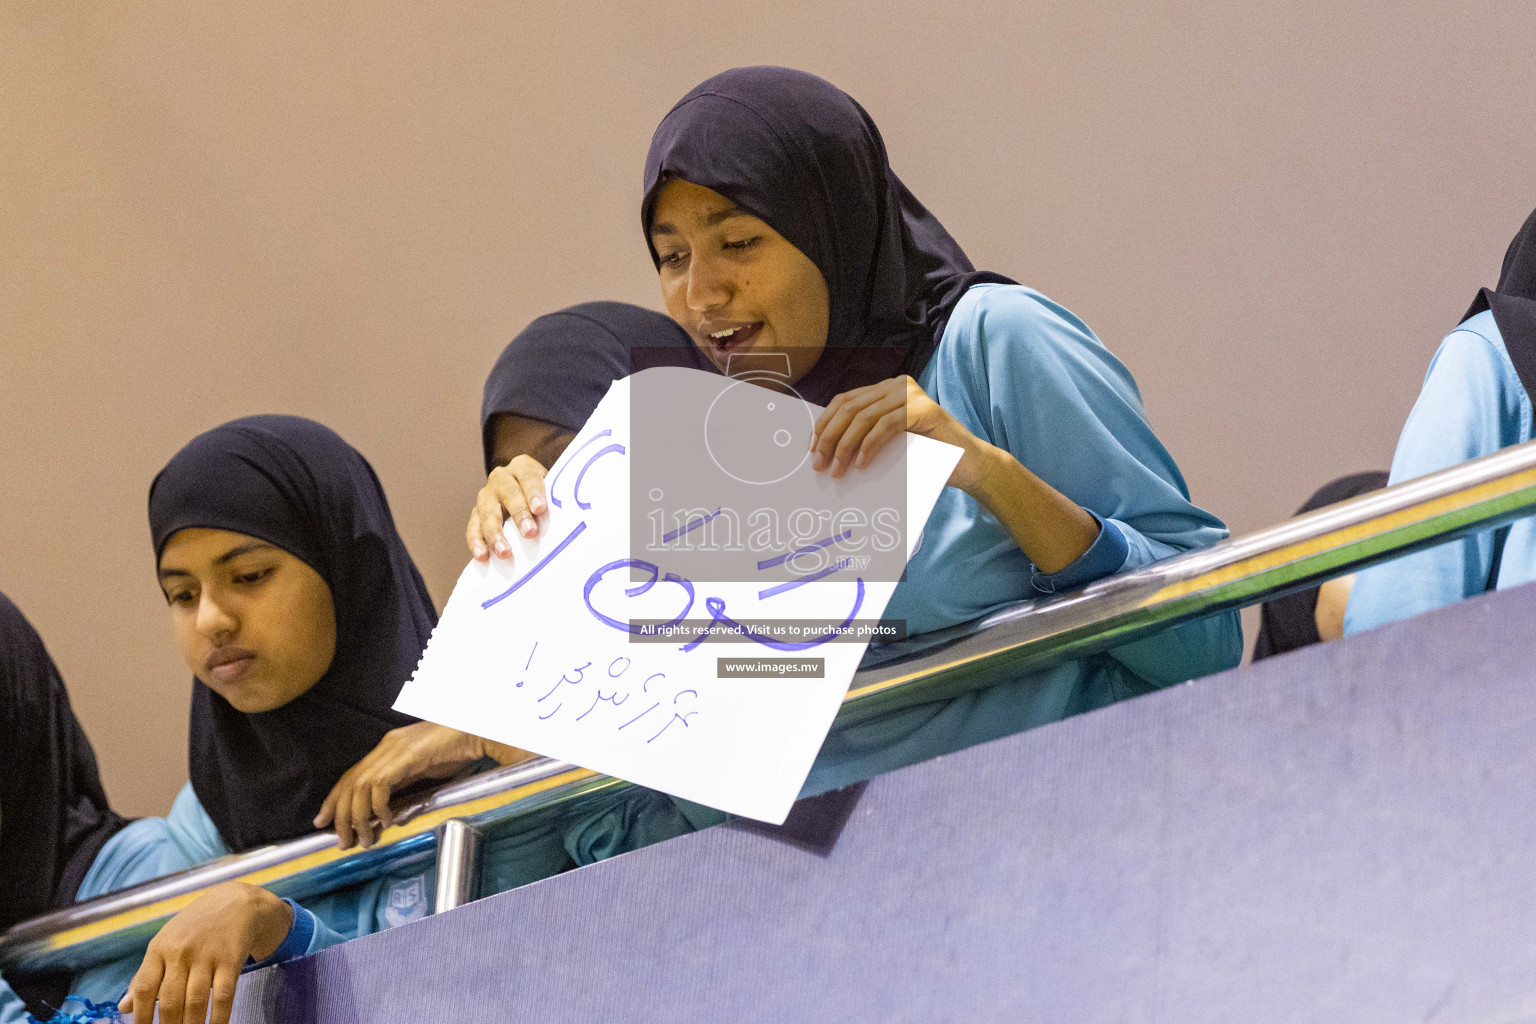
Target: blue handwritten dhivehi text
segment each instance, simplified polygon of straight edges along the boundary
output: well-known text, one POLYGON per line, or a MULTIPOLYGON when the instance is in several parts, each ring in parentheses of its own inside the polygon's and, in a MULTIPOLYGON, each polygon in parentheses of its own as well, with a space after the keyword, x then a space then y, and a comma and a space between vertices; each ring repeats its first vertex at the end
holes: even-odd
MULTIPOLYGON (((668 735, 683 735, 693 728, 693 719, 701 713, 699 692, 690 688, 667 694, 666 673, 630 674, 635 662, 620 655, 609 662, 595 680, 589 680, 590 661, 558 670, 545 693, 534 702, 541 706, 554 699, 553 709, 538 715, 540 720, 550 720, 562 710, 569 696, 586 708, 572 719, 608 723, 618 733, 645 721, 639 732, 647 746, 668 735), (648 705, 636 715, 626 706, 634 692, 627 680, 641 679, 640 693, 648 705)), ((621 569, 639 569, 649 578, 624 590, 626 597, 637 598, 661 583, 677 587, 682 609, 668 622, 654 628, 659 629, 682 623, 694 606, 697 596, 693 582, 644 559, 625 558, 608 562, 591 572, 583 587, 583 604, 598 623, 637 636, 643 628, 599 608, 592 595, 608 574, 621 569)), ((710 629, 677 650, 691 653, 713 636, 734 635, 777 651, 802 651, 822 645, 846 630, 855 620, 867 594, 862 577, 856 577, 853 605, 842 625, 817 639, 803 642, 786 642, 761 635, 728 614, 724 598, 711 595, 703 599, 711 618, 710 629)), ((520 578, 500 594, 481 602, 487 611, 516 592, 565 553, 588 526, 584 519, 520 578)), ((851 559, 843 559, 822 569, 758 590, 758 600, 768 600, 849 569, 851 559)), ((757 563, 760 572, 791 562, 795 557, 828 547, 850 538, 853 531, 848 530, 757 563)), ((581 500, 581 484, 594 462, 609 454, 627 455, 624 445, 613 441, 586 457, 571 489, 571 500, 584 512, 592 505, 581 500)), ((720 510, 698 517, 662 538, 665 544, 699 527, 720 514, 720 510)), ((567 461, 551 482, 548 501, 555 507, 564 507, 556 492, 562 477, 574 462, 575 458, 567 461)), ((611 427, 595 433, 575 451, 578 456, 597 440, 613 435, 611 427)), ((534 642, 522 674, 530 673, 538 647, 534 642)))

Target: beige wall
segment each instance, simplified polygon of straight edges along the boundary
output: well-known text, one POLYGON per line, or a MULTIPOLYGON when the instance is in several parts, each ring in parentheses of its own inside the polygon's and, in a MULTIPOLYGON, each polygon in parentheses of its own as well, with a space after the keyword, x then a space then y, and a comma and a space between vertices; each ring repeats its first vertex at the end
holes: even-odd
POLYGON ((100 752, 112 797, 132 814, 161 812, 184 777, 187 673, 174 653, 153 573, 143 504, 152 473, 193 433, 239 414, 287 410, 327 421, 374 461, 411 549, 441 603, 463 561, 461 524, 479 475, 476 418, 481 378, 507 337, 539 311, 597 296, 658 303, 637 220, 638 179, 649 133, 670 104, 701 77, 738 63, 788 63, 828 76, 860 99, 883 127, 895 167, 983 265, 1042 288, 1086 318, 1138 375, 1153 419, 1184 467, 1195 496, 1242 532, 1275 522, 1328 476, 1385 463, 1432 349, 1481 284, 1493 282, 1506 241, 1536 200, 1536 137, 1530 127, 1536 6, 1529 3, 980 3, 362 4, 118 4, 15 0, 0 7, 0 583, 46 635, 100 752))

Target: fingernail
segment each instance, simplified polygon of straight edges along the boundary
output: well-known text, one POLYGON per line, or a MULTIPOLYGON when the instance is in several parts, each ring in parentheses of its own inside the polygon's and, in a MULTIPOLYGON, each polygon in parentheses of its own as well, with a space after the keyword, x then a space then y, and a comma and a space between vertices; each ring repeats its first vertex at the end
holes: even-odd
POLYGON ((535 514, 542 514, 545 509, 545 504, 542 498, 535 496, 530 500, 530 509, 535 514))
POLYGON ((869 459, 868 453, 861 451, 856 460, 856 465, 860 468, 867 466, 869 459))
POLYGON ((832 477, 839 477, 842 473, 845 467, 842 459, 840 457, 833 459, 832 468, 832 477))
POLYGON ((532 535, 536 527, 531 518, 523 518, 519 524, 520 532, 526 537, 532 535))
POLYGON ((504 538, 498 537, 494 545, 495 553, 500 557, 505 558, 509 556, 511 551, 510 546, 504 538))
POLYGON ((813 462, 813 470, 819 472, 825 468, 826 462, 826 458, 823 453, 817 452, 813 462))
POLYGON ((483 544, 479 543, 476 543, 473 549, 473 557, 477 560, 483 560, 486 556, 486 550, 483 544))

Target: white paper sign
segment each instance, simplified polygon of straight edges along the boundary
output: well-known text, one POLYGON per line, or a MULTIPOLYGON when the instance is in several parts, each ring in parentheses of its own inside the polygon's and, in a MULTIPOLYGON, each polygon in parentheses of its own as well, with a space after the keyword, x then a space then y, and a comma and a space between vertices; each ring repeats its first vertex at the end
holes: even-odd
MULTIPOLYGON (((394 706, 408 714, 576 764, 721 810, 782 823, 803 784, 868 643, 745 638, 728 624, 769 620, 877 621, 896 584, 863 580, 851 563, 809 581, 696 583, 670 571, 662 554, 631 559, 629 409, 632 382, 652 373, 678 375, 679 393, 704 387, 716 395, 734 383, 728 378, 675 368, 657 368, 616 383, 545 479, 552 506, 533 542, 507 528, 514 558, 468 563, 416 671, 394 706), (722 676, 721 659, 821 659, 821 678, 722 676), (719 631, 701 639, 639 642, 633 620, 673 621, 683 619, 720 621, 719 631)), ((908 433, 906 443, 907 556, 961 453, 953 446, 908 433)), ((809 459, 795 471, 804 484, 855 497, 862 484, 901 462, 893 444, 869 468, 850 470, 841 481, 811 471, 809 459)))

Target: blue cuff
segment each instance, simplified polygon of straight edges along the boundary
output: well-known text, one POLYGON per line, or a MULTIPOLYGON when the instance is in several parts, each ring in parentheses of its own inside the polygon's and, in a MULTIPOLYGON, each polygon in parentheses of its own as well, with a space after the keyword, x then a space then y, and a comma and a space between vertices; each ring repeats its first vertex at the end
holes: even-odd
POLYGON ((271 955, 260 961, 255 961, 249 958, 241 973, 245 973, 287 961, 306 954, 316 932, 316 919, 313 914, 290 899, 284 899, 293 912, 293 920, 287 935, 279 946, 271 955))
POLYGON ((1085 508, 1100 526, 1099 534, 1087 550, 1073 562, 1055 573, 1042 573, 1031 566, 1033 588, 1040 593, 1051 594, 1070 589, 1113 574, 1121 569, 1129 555, 1129 545, 1123 533, 1112 520, 1106 520, 1085 508))

